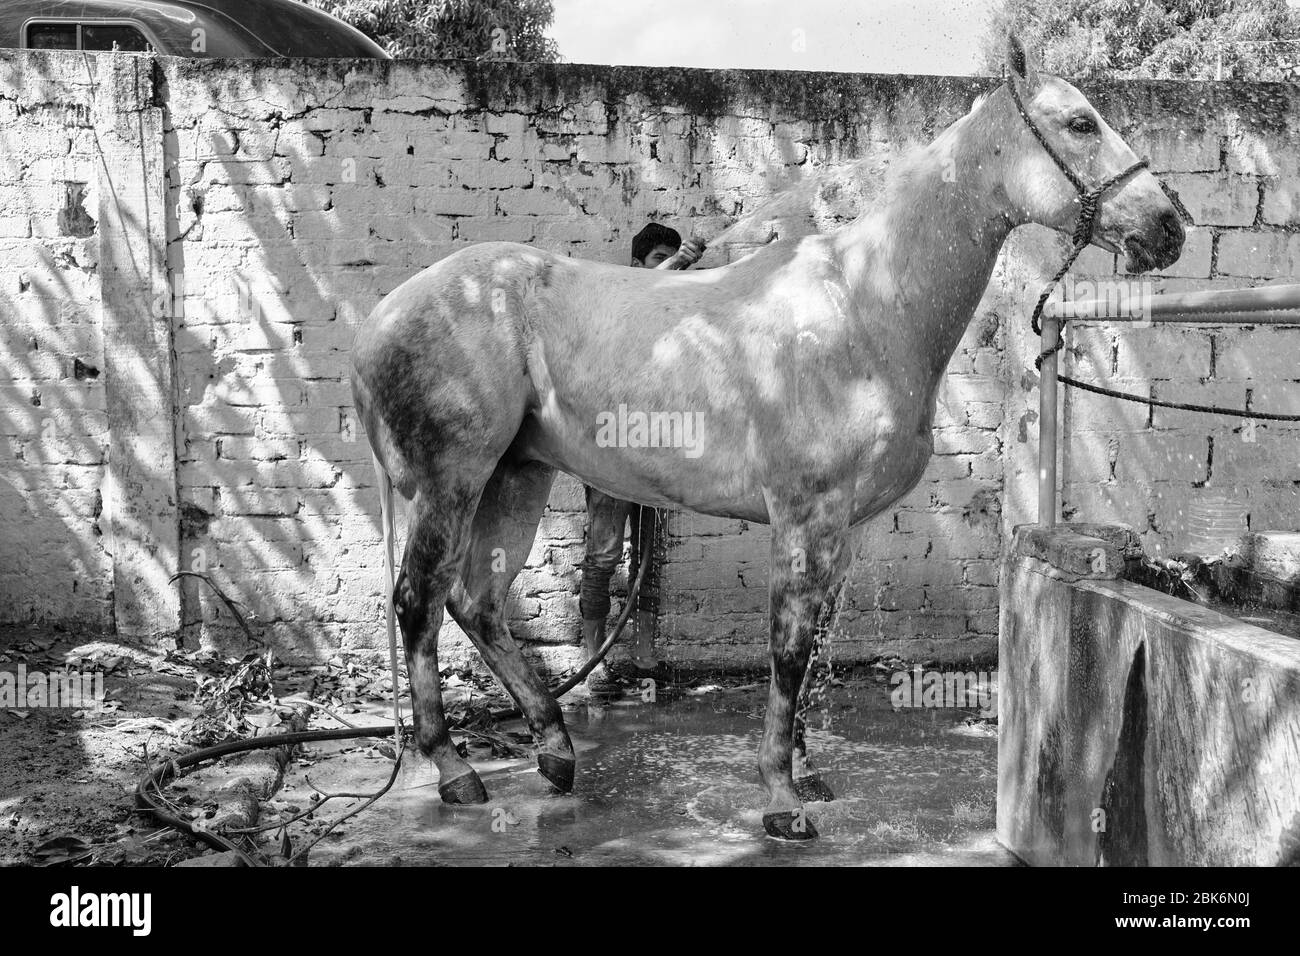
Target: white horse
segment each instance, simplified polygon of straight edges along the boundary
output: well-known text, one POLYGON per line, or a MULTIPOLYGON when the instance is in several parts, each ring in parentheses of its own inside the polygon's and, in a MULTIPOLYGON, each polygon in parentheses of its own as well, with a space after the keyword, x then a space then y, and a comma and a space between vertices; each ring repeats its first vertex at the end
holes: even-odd
POLYGON ((640 270, 562 257, 515 243, 486 243, 456 252, 406 282, 383 300, 359 331, 354 351, 356 403, 378 462, 411 506, 408 540, 394 597, 406 648, 418 747, 436 761, 444 801, 485 801, 483 783, 450 742, 441 702, 436 645, 445 605, 523 711, 537 742, 539 771, 561 791, 572 789, 575 756, 557 702, 522 656, 505 623, 507 591, 528 556, 557 469, 622 500, 771 524, 771 679, 758 764, 769 798, 762 818, 768 835, 793 841, 815 837, 791 778, 794 708, 816 629, 825 623, 850 559, 850 529, 887 508, 916 485, 931 455, 936 388, 984 290, 1003 242, 1015 226, 1035 222, 1072 234, 1080 208, 1079 183, 1120 179, 1103 202, 1089 237, 1104 249, 1127 254, 1131 270, 1168 266, 1180 255, 1184 231, 1163 190, 1076 88, 1057 78, 1037 75, 1012 37, 1007 81, 901 167, 878 204, 835 233, 776 242, 729 266, 698 272, 640 270), (691 415, 697 430, 691 448, 597 439, 618 409, 691 415))

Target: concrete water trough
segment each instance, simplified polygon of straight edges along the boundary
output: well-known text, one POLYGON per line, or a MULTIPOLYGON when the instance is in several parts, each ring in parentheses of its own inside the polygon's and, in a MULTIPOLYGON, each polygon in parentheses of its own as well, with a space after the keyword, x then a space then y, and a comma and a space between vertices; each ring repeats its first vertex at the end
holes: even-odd
POLYGON ((1120 526, 1069 524, 1018 526, 1001 575, 999 756, 997 830, 999 841, 1025 862, 1036 865, 1300 865, 1300 629, 1296 629, 1300 535, 1247 535, 1234 551, 1204 565, 1157 562, 1146 559, 1136 533, 1120 526), (1194 601, 1155 589, 1162 580, 1194 601), (1235 598, 1249 602, 1239 611, 1230 606, 1235 598))

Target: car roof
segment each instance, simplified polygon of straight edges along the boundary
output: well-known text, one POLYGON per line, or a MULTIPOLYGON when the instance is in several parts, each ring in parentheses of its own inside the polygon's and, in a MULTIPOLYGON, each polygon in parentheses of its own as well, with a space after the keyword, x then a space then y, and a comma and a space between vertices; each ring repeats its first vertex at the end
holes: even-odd
POLYGON ((10 0, 0 4, 0 45, 22 46, 22 26, 32 19, 131 20, 142 24, 163 53, 191 56, 192 31, 198 26, 205 30, 206 50, 199 55, 210 57, 388 57, 381 47, 360 31, 338 19, 296 0, 63 0, 10 0))

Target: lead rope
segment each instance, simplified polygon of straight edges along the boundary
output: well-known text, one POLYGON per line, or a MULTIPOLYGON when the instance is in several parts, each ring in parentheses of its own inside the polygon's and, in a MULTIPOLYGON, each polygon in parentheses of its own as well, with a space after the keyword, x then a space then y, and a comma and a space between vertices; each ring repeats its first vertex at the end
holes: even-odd
MULTIPOLYGON (((1079 194, 1080 212, 1072 239, 1072 248, 1063 263, 1041 293, 1031 316, 1031 327, 1035 335, 1042 337, 1041 316, 1050 296, 1082 252, 1090 243, 1102 196, 1111 188, 1139 170, 1148 167, 1149 161, 1143 158, 1092 190, 1073 172, 1051 145, 1028 113, 1013 79, 1009 78, 1007 84, 1013 100, 1020 114, 1036 139, 1079 194)), ((1300 421, 1300 416, 1168 401, 1107 388, 1089 383, 1058 373, 1058 381, 1066 385, 1093 393, 1151 406, 1243 418, 1249 420, 1300 421)), ((1061 318, 1057 343, 1039 353, 1035 361, 1035 370, 1041 370, 1043 360, 1063 349, 1065 319, 1061 318)))

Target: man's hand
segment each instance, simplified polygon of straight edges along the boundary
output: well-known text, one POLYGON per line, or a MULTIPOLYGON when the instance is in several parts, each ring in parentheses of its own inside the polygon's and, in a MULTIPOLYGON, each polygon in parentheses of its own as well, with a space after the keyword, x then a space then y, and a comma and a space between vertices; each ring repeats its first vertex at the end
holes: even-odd
POLYGON ((700 260, 706 248, 706 243, 702 240, 695 238, 691 238, 684 241, 675 254, 662 262, 657 268, 663 269, 685 270, 700 260))

